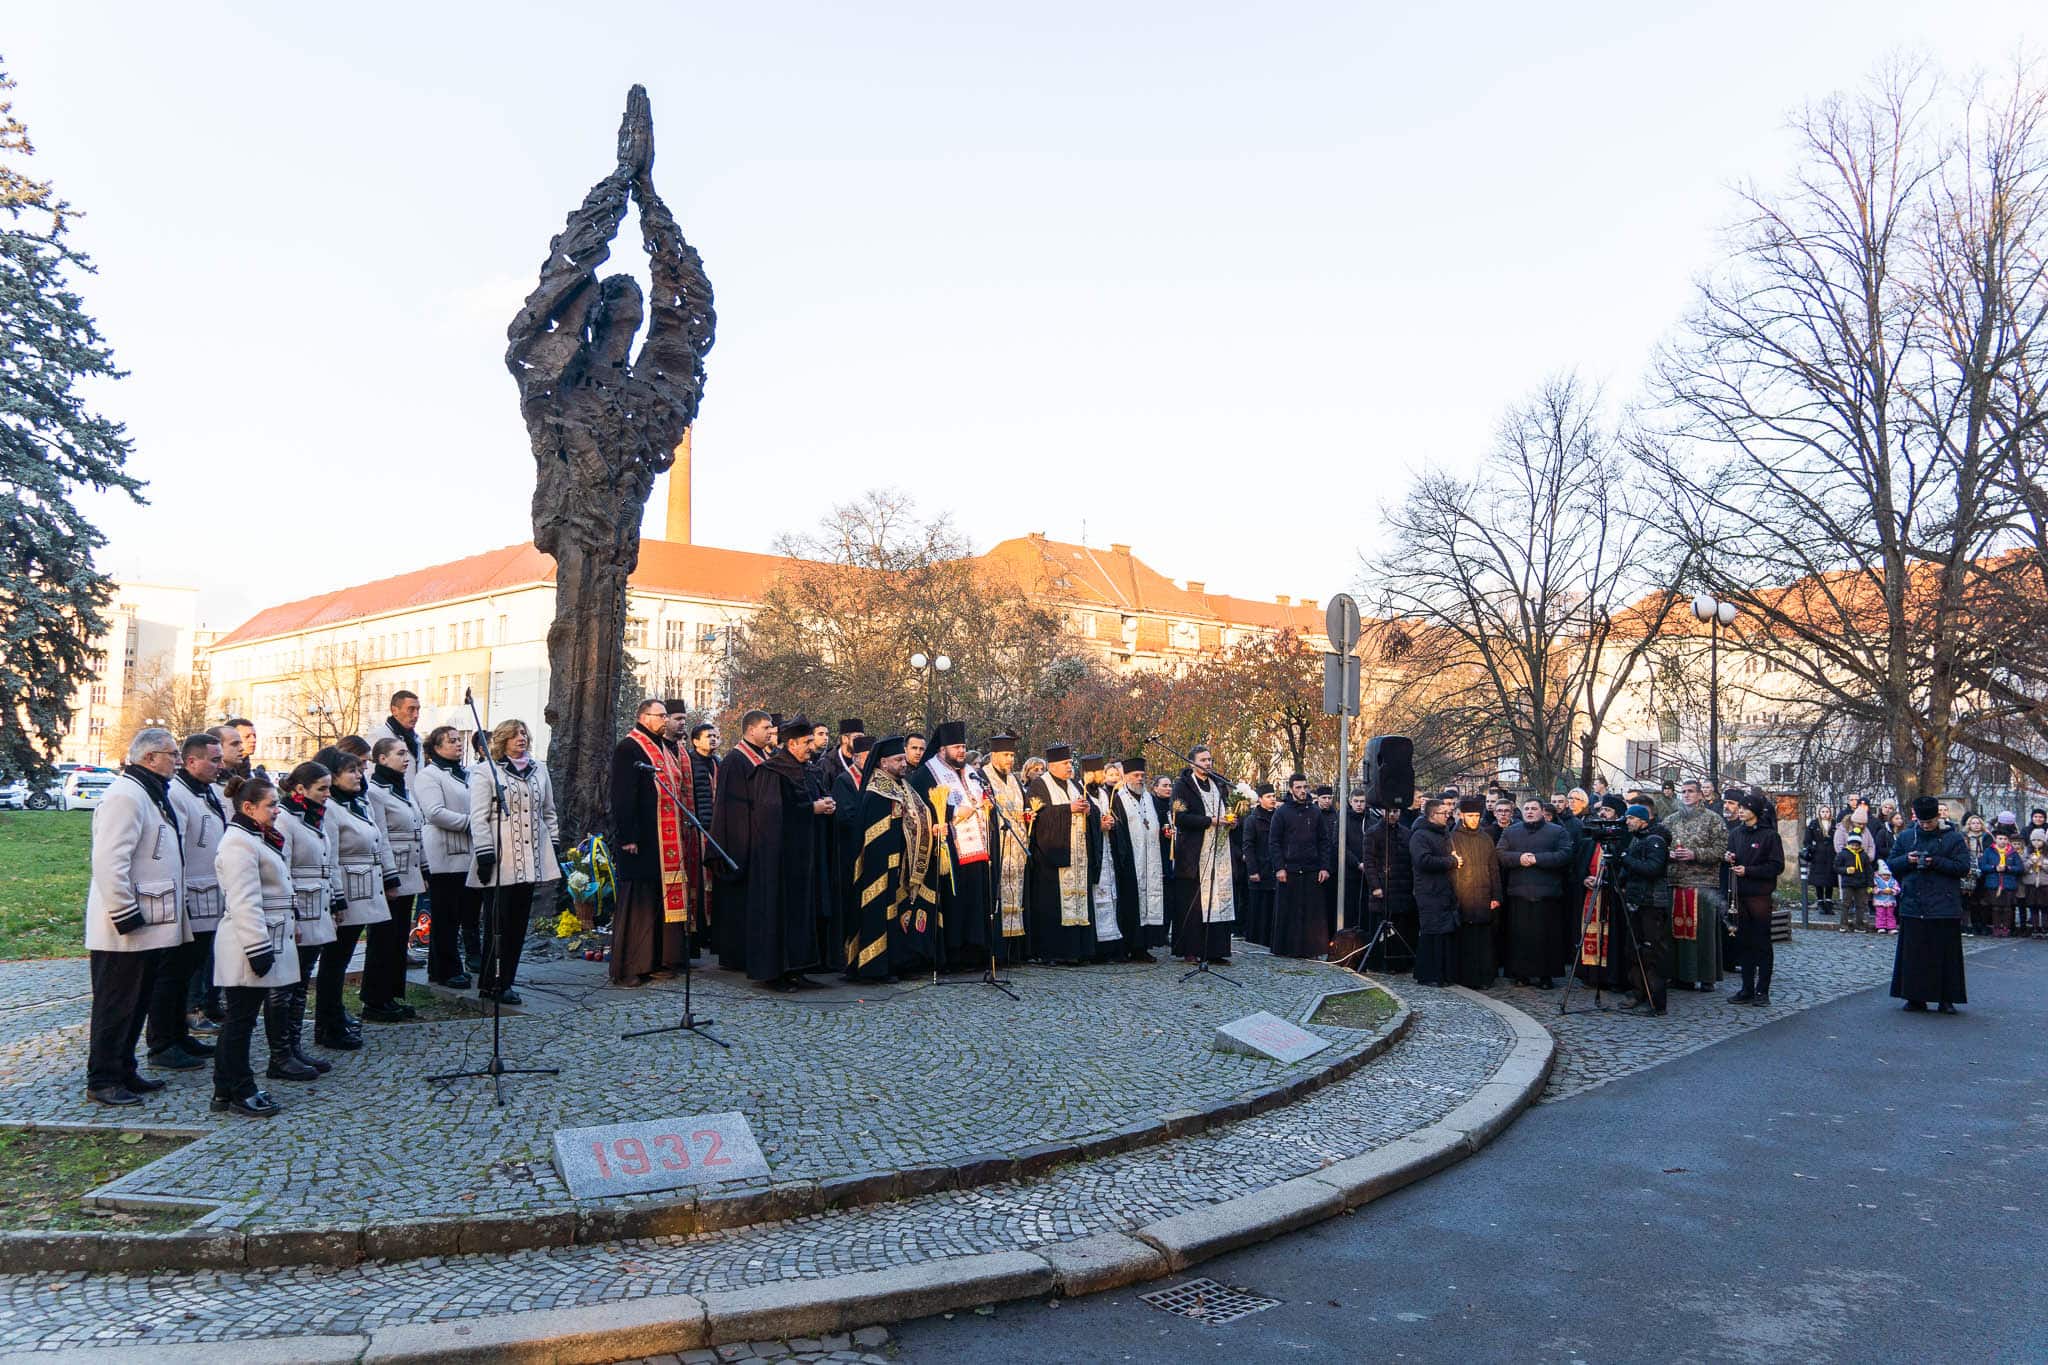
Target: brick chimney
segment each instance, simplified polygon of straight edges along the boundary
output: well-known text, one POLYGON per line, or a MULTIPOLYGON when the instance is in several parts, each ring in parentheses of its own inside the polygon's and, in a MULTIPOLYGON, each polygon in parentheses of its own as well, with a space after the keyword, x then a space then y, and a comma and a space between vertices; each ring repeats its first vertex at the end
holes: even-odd
POLYGON ((1110 547, 1111 554, 1119 556, 1129 556, 1131 552, 1131 547, 1127 544, 1112 543, 1110 547))
POLYGON ((1204 581, 1188 580, 1186 590, 1191 594, 1199 596, 1205 594, 1205 589, 1206 585, 1204 581))
POLYGON ((692 533, 692 487, 691 464, 692 455, 691 432, 687 428, 674 451, 674 462, 669 472, 664 540, 671 543, 690 544, 692 533))

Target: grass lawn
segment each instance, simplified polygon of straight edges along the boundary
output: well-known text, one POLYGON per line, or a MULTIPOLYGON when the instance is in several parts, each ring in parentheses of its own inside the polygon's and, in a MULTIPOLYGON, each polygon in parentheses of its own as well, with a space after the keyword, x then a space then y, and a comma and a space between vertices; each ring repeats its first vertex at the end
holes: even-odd
POLYGON ((0 812, 0 959, 83 956, 84 907, 90 876, 91 812, 0 812))
POLYGON ((171 1232, 191 1224, 198 1212, 143 1213, 86 1208, 79 1198, 88 1191, 187 1144, 188 1138, 143 1137, 140 1133, 31 1131, 0 1128, 0 1230, 86 1229, 171 1232))
POLYGON ((1365 1031, 1375 1030, 1392 1018, 1398 1007, 1394 998, 1386 991, 1369 987, 1328 996, 1318 1008, 1310 1022, 1365 1031))

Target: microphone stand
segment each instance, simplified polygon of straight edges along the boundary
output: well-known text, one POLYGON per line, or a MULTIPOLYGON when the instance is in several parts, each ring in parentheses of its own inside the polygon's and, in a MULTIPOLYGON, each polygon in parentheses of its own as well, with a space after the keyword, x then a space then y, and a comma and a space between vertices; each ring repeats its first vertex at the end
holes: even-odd
MULTIPOLYGON (((1000 976, 998 971, 997 948, 1000 931, 998 908, 1000 892, 1000 878, 995 875, 995 865, 992 859, 989 865, 989 891, 985 899, 986 926, 989 937, 989 961, 981 977, 974 981, 940 981, 935 971, 934 984, 944 986, 962 986, 985 985, 993 986, 1014 1001, 1021 999, 1011 988, 1013 982, 1000 976)), ((990 791, 989 809, 1001 825, 996 834, 999 841, 1002 829, 1008 829, 1016 838, 1013 828, 990 791)), ((1020 851, 1024 848, 1019 840, 1020 851)))
MULTIPOLYGON (((1206 931, 1197 965, 1180 976, 1179 982, 1183 984, 1196 976, 1209 977, 1242 988, 1243 983, 1223 972, 1213 969, 1207 957, 1206 931)), ((1181 923, 1184 944, 1191 943, 1197 914, 1201 909, 1199 870, 1195 878, 1196 888, 1183 915, 1181 923)), ((1213 823, 1209 830, 1204 831, 1204 842, 1208 847, 1208 855, 1213 858, 1215 853, 1215 835, 1220 831, 1224 838, 1224 858, 1228 858, 1227 844, 1228 830, 1213 823)), ((1227 793, 1233 784, 1230 778, 1212 767, 1205 776, 1218 783, 1223 793, 1227 793)), ((1226 811, 1227 796, 1220 798, 1226 811)), ((1147 743, 1157 743, 1156 739, 1148 737, 1147 743)), ((1207 920, 1200 921, 1206 926, 1207 920)), ((1178 839, 1177 829, 1174 836, 1178 839)))
MULTIPOLYGON (((484 1067, 427 1076, 428 1084, 484 1076, 492 1077, 496 1104, 504 1104, 503 1076, 529 1074, 558 1075, 558 1068, 514 1068, 506 1066, 502 1054, 502 988, 492 991, 492 1034, 491 1057, 484 1067)), ((501 861, 494 867, 486 893, 483 981, 493 981, 500 953, 499 878, 503 865, 501 861)), ((502 821, 505 797, 500 773, 486 743, 483 754, 493 784, 493 850, 502 857, 502 821)), ((470 689, 465 688, 464 701, 471 709, 475 733, 483 734, 483 725, 470 689)))
MULTIPOLYGON (((730 1049, 730 1044, 706 1030, 715 1020, 694 1018, 692 1007, 692 988, 694 948, 691 919, 687 909, 684 919, 684 953, 683 966, 684 996, 682 1016, 679 1023, 623 1033, 621 1040, 675 1031, 693 1033, 723 1048, 730 1049)), ((664 780, 660 772, 647 762, 636 762, 635 766, 651 775, 656 786, 674 802, 678 810, 689 819, 700 842, 700 867, 705 848, 715 851, 731 871, 737 872, 738 864, 710 835, 694 812, 664 780)))

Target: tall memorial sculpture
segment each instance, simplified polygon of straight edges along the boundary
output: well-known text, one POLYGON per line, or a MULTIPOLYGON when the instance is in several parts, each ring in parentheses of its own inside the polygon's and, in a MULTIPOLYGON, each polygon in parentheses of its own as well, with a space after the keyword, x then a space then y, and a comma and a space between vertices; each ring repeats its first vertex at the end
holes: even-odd
POLYGON ((657 475, 667 470, 697 414, 715 329, 712 290, 701 263, 653 186, 653 118, 644 86, 629 91, 614 171, 593 187, 552 242, 537 285, 508 329, 507 365, 516 382, 537 470, 532 515, 535 544, 556 559, 556 608, 547 639, 550 674, 545 716, 550 732, 547 756, 565 835, 574 838, 601 825, 622 666, 628 577, 638 563, 642 514, 657 475), (645 310, 639 285, 628 274, 598 275, 630 201, 637 207, 653 295, 645 310), (644 319, 648 327, 636 358, 631 349, 644 319))

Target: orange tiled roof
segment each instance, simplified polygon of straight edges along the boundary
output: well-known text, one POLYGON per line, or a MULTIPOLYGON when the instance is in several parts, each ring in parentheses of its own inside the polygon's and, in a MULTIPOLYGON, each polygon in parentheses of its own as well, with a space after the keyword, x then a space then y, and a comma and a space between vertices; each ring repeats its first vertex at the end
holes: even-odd
POLYGON ((1198 581, 1183 587, 1152 568, 1120 543, 1107 549, 1060 542, 1035 534, 1002 541, 990 549, 984 558, 1013 570, 1030 591, 1064 602, 1122 612, 1150 613, 1231 625, 1274 629, 1289 627, 1308 633, 1321 633, 1324 617, 1320 607, 1256 601, 1206 592, 1198 581))
MULTIPOLYGON (((1119 545, 1106 549, 1066 544, 1035 535, 1002 541, 982 557, 987 563, 1015 574, 1029 592, 1080 605, 1269 629, 1291 627, 1313 635, 1323 628, 1319 607, 1255 601, 1202 591, 1199 582, 1180 587, 1119 545)), ((556 562, 529 542, 263 609, 212 644, 216 649, 498 591, 553 582, 556 562)), ((776 575, 792 561, 786 557, 648 539, 642 542, 639 566, 629 579, 634 587, 739 602, 759 602, 776 575)))
MULTIPOLYGON (((462 559, 264 609, 213 643, 214 649, 478 595, 553 582, 556 562, 529 541, 462 559)), ((751 602, 760 600, 768 584, 786 560, 779 556, 649 540, 642 542, 640 562, 629 582, 642 590, 684 592, 713 599, 751 602)))

